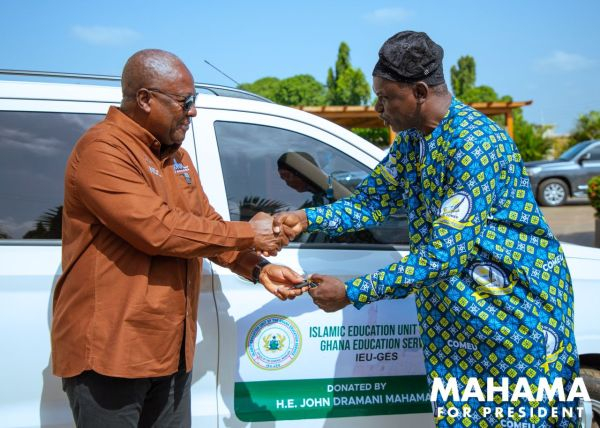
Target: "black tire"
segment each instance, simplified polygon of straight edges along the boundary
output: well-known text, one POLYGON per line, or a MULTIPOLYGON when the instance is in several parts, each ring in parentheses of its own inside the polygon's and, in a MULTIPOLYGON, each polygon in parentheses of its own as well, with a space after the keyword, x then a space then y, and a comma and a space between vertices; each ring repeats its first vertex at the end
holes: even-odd
POLYGON ((537 196, 540 204, 546 206, 558 206, 562 205, 566 202, 568 195, 568 186, 563 180, 555 178, 544 180, 538 187, 537 196))
POLYGON ((592 406, 594 414, 592 424, 592 428, 600 428, 600 370, 586 367, 582 367, 580 371, 580 376, 582 377, 591 400, 592 400, 592 406))

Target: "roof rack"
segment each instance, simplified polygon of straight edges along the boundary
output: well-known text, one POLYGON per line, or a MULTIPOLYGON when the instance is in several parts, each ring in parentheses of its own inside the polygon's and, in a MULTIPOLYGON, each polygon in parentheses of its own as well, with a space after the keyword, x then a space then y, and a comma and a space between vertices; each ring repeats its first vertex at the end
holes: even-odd
MULTIPOLYGON (((22 70, 0 69, 0 75, 24 76, 31 77, 59 78, 85 80, 107 81, 118 82, 121 80, 120 76, 100 75, 94 74, 55 72, 22 70)), ((247 99, 272 103, 272 101, 266 98, 248 91, 220 85, 201 83, 196 82, 194 87, 204 92, 218 96, 247 99)))

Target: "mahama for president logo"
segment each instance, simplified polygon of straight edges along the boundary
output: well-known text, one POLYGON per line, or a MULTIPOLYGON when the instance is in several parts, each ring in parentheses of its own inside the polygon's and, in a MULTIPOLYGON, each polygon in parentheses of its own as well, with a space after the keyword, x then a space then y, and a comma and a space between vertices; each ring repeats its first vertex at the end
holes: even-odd
POLYGON ((265 317, 257 321, 250 329, 247 335, 246 342, 246 352, 253 364, 262 369, 269 370, 275 370, 282 369, 290 365, 297 357, 300 351, 302 342, 300 331, 296 325, 289 318, 279 315, 273 314, 265 317))

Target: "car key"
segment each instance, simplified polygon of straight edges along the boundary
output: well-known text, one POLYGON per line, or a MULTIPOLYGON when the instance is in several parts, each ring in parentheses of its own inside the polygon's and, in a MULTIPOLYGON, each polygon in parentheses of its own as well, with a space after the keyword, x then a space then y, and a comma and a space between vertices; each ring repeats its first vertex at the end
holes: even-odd
POLYGON ((303 288, 303 287, 307 286, 310 288, 314 288, 318 286, 319 284, 316 282, 310 280, 306 280, 302 282, 294 285, 294 288, 299 289, 303 288))

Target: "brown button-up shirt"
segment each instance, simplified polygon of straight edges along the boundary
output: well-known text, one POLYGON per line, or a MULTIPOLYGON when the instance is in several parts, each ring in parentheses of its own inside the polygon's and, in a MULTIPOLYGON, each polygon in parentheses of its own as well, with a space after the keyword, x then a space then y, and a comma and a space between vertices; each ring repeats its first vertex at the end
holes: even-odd
POLYGON ((191 371, 195 346, 197 311, 202 257, 206 256, 235 270, 240 250, 251 248, 255 234, 247 222, 224 222, 209 203, 188 153, 181 148, 165 159, 159 157, 160 145, 152 135, 115 107, 111 107, 105 119, 86 132, 74 147, 66 168, 63 219, 62 275, 55 288, 52 329, 52 358, 54 375, 70 377, 89 369, 108 376, 131 378, 164 376, 177 372, 181 347, 184 339, 186 368, 191 371))

